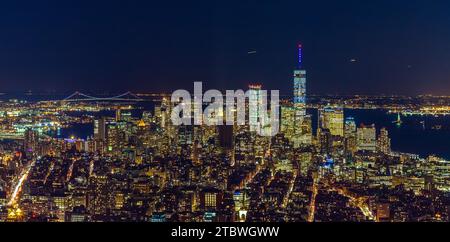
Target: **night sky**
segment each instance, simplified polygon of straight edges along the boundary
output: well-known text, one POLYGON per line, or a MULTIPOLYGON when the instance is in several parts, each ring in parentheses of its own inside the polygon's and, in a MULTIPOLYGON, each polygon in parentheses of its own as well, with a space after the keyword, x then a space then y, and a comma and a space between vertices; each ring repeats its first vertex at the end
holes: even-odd
POLYGON ((249 83, 256 82, 263 84, 266 89, 280 89, 283 94, 290 94, 292 87, 292 71, 296 64, 296 44, 301 41, 304 47, 304 67, 308 70, 307 94, 450 94, 450 1, 383 0, 371 1, 297 1, 279 0, 229 1, 129 1, 54 1, 11 1, 0 3, 0 91, 72 91, 76 90, 103 91, 170 91, 180 88, 192 89, 194 81, 204 81, 206 88, 225 89, 245 88, 249 83))

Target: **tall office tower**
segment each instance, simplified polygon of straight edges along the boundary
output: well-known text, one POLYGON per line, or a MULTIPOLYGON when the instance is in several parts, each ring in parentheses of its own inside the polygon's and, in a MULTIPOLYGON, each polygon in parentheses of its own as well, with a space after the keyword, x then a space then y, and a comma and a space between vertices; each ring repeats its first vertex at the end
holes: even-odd
POLYGON ((301 118, 296 119, 296 107, 283 105, 281 108, 281 115, 280 130, 285 136, 292 143, 295 148, 297 148, 303 145, 307 146, 312 144, 312 120, 310 115, 306 115, 301 118))
POLYGON ((163 97, 160 107, 160 123, 161 127, 165 128, 167 126, 168 118, 169 118, 167 115, 168 104, 167 106, 168 99, 164 98, 163 97))
POLYGON ((353 154, 356 152, 357 148, 357 143, 356 139, 357 135, 357 130, 355 121, 353 117, 347 117, 345 120, 345 128, 344 132, 345 142, 345 150, 347 154, 353 154))
POLYGON ((298 46, 298 62, 297 67, 294 71, 294 100, 293 100, 295 112, 294 116, 294 125, 293 144, 295 148, 297 148, 303 145, 311 145, 312 139, 311 117, 306 114, 306 70, 303 69, 302 64, 302 46, 300 43, 298 46))
POLYGON ((122 151, 125 145, 126 140, 125 133, 122 127, 116 123, 109 123, 106 127, 106 140, 107 152, 112 154, 119 155, 122 151))
POLYGON ((173 109, 173 104, 170 100, 170 96, 164 96, 162 100, 160 109, 161 111, 161 115, 160 124, 165 130, 170 138, 175 138, 176 132, 176 127, 172 124, 171 119, 171 113, 173 109))
POLYGON ((104 117, 99 118, 101 119, 95 119, 94 122, 94 139, 101 141, 104 141, 106 138, 106 118, 104 117))
POLYGON ((357 131, 356 123, 353 117, 347 117, 345 120, 345 126, 344 135, 345 137, 356 136, 356 129, 357 131))
POLYGON ((258 134, 260 130, 261 114, 260 106, 262 103, 262 98, 261 85, 257 84, 253 84, 249 85, 249 113, 248 111, 249 118, 249 127, 251 132, 258 132, 258 134))
POLYGON ((111 186, 108 183, 108 178, 106 174, 98 175, 96 174, 90 177, 89 176, 88 185, 87 203, 88 211, 93 215, 100 215, 105 214, 110 207, 111 186))
POLYGON ((157 123, 163 128, 167 129, 169 125, 171 122, 170 117, 172 108, 172 104, 170 101, 170 97, 165 97, 165 95, 162 99, 161 103, 159 106, 155 106, 155 116, 157 119, 157 123))
POLYGON ((102 154, 105 150, 106 144, 106 118, 104 117, 99 118, 101 119, 95 119, 94 122, 94 132, 93 151, 98 151, 102 154))
POLYGON ((194 138, 194 126, 190 125, 181 125, 177 127, 179 128, 178 129, 177 144, 180 146, 188 145, 189 146, 193 144, 194 138))
POLYGON ((30 128, 28 128, 24 133, 24 148, 26 152, 37 152, 39 135, 37 131, 35 131, 30 128))
POLYGON ((116 122, 120 122, 121 120, 121 111, 120 107, 116 109, 115 118, 116 122))
MULTIPOLYGON (((312 119, 311 115, 305 115, 300 124, 296 124, 296 130, 300 130, 300 134, 301 134, 297 140, 296 138, 297 143, 301 145, 305 145, 308 146, 312 144, 312 119), (299 125, 299 129, 298 127, 299 125)), ((298 147, 298 144, 297 146, 294 147, 298 147)))
POLYGON ((319 137, 320 150, 322 154, 331 154, 333 150, 333 137, 329 129, 320 128, 319 137))
POLYGON ((329 129, 332 135, 336 136, 340 136, 343 137, 344 135, 344 113, 342 108, 336 108, 326 107, 320 110, 319 111, 319 116, 320 128, 327 129, 329 129))
POLYGON ((388 131, 385 127, 380 130, 380 134, 378 140, 378 151, 382 153, 387 154, 391 152, 391 141, 389 137, 388 131))
POLYGON ((154 110, 154 115, 153 119, 155 123, 162 127, 162 116, 163 110, 162 112, 161 106, 157 105, 155 105, 154 110))
POLYGON ((287 138, 292 142, 293 136, 294 136, 295 124, 295 108, 292 106, 287 105, 283 104, 281 107, 281 113, 280 130, 285 136, 287 138))
POLYGON ((300 43, 298 46, 298 65, 296 70, 294 70, 294 105, 297 109, 297 116, 302 116, 306 115, 306 72, 302 67, 302 46, 300 43))
POLYGON ((366 126, 362 123, 361 127, 357 128, 357 150, 360 151, 376 151, 377 142, 376 137, 376 129, 374 124, 370 125, 371 126, 366 126))

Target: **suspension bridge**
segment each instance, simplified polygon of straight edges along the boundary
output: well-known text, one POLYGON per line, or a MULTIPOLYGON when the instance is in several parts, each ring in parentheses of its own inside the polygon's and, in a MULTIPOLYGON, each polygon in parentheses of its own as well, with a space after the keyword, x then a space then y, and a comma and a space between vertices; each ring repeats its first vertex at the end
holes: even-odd
POLYGON ((76 91, 76 92, 65 98, 60 101, 63 101, 67 102, 88 101, 146 101, 135 94, 129 91, 119 95, 111 97, 96 97, 85 94, 78 91, 76 91))

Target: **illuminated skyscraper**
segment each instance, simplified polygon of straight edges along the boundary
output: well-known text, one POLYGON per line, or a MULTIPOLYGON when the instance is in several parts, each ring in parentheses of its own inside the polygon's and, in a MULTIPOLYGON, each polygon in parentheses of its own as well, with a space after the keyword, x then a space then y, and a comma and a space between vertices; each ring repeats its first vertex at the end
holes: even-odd
POLYGON ((356 125, 355 121, 353 117, 347 117, 345 120, 345 137, 356 136, 356 125))
POLYGON ((297 116, 302 116, 306 115, 306 72, 307 71, 302 68, 302 46, 300 43, 298 46, 298 65, 296 70, 294 70, 294 105, 297 109, 297 116))
POLYGON ((289 138, 291 141, 294 134, 295 128, 295 108, 290 105, 282 105, 281 108, 281 117, 280 128, 281 132, 285 134, 285 137, 289 138))
POLYGON ((355 121, 353 117, 347 117, 345 120, 345 129, 344 133, 345 141, 345 148, 347 153, 349 154, 353 154, 356 152, 357 148, 357 143, 356 139, 357 135, 357 130, 355 121))
POLYGON ((119 155, 124 147, 126 140, 125 136, 124 127, 119 123, 111 122, 106 125, 106 142, 107 152, 114 154, 119 155))
POLYGON ((320 127, 325 129, 329 129, 331 133, 331 135, 344 137, 344 113, 342 108, 333 108, 327 107, 320 110, 318 111, 320 112, 319 119, 320 123, 320 127))
POLYGON ((37 150, 38 145, 39 133, 36 131, 29 128, 24 132, 24 148, 26 152, 36 152, 37 150))
POLYGON ((312 142, 312 120, 310 115, 296 116, 296 108, 291 105, 281 105, 281 122, 280 126, 281 132, 295 145, 293 146, 297 148, 302 145, 310 145, 312 142))
POLYGON ((377 143, 376 136, 376 130, 375 125, 367 126, 366 127, 363 123, 357 130, 357 149, 360 151, 371 151, 375 152, 376 150, 377 143))
POLYGON ((294 71, 294 96, 293 100, 295 112, 294 117, 294 128, 293 143, 295 148, 299 147, 303 145, 310 145, 312 142, 312 138, 311 117, 306 114, 306 71, 302 67, 302 46, 300 43, 298 46, 298 62, 297 67, 294 71))
POLYGON ((260 128, 261 116, 260 104, 262 103, 262 96, 261 85, 257 84, 251 84, 253 85, 249 85, 249 110, 250 108, 249 115, 249 123, 250 131, 254 131, 258 132, 260 128))
POLYGON ((391 152, 391 140, 390 140, 388 132, 386 128, 383 128, 380 130, 380 134, 378 140, 378 151, 380 151, 382 153, 387 154, 391 152))
POLYGON ((320 152, 323 154, 331 154, 333 149, 333 137, 329 129, 322 128, 321 128, 319 133, 318 131, 319 136, 319 140, 320 152))
POLYGON ((109 204, 111 194, 110 191, 110 185, 108 184, 108 180, 106 175, 94 175, 89 178, 88 185, 88 192, 87 196, 88 202, 88 210, 91 214, 98 215, 105 214, 109 207, 110 203, 109 204))
POLYGON ((115 116, 116 122, 120 122, 122 120, 121 115, 121 110, 122 109, 118 108, 117 107, 115 116))
POLYGON ((106 118, 102 117, 102 118, 94 120, 94 139, 101 141, 105 141, 106 137, 106 118))

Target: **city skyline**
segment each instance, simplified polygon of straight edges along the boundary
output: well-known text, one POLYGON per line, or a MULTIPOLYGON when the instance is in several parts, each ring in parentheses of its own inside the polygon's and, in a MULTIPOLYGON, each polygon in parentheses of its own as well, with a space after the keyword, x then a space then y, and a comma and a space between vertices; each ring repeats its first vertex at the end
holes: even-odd
POLYGON ((110 0, 93 2, 45 0, 26 4, 6 3, 0 10, 0 27, 4 32, 0 37, 0 224, 15 222, 109 223, 114 222, 150 223, 151 235, 165 235, 171 238, 194 238, 198 239, 260 237, 271 239, 285 237, 290 223, 354 222, 367 224, 417 222, 449 223, 450 217, 450 19, 448 2, 425 3, 421 1, 393 2, 382 0, 368 4, 353 0, 326 2, 251 0, 240 3, 211 1, 157 3, 110 0))

